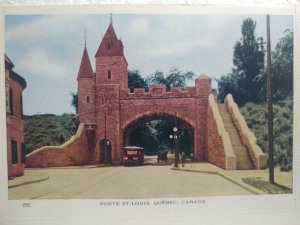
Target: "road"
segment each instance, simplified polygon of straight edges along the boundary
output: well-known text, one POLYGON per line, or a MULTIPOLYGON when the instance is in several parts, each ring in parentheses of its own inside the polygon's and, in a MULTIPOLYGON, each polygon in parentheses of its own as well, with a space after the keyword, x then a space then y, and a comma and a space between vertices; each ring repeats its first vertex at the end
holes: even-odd
POLYGON ((31 170, 31 173, 38 172, 43 172, 48 174, 50 178, 43 182, 24 185, 19 187, 9 188, 9 199, 49 199, 92 198, 140 198, 177 197, 215 196, 220 195, 247 195, 251 193, 241 187, 218 175, 214 174, 172 170, 170 165, 150 165, 152 164, 139 167, 93 167, 59 168, 31 170))

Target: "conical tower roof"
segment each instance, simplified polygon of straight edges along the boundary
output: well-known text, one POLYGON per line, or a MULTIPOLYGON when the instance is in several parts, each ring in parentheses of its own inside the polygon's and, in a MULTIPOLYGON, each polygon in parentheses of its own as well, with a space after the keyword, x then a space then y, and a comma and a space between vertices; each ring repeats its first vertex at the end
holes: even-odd
POLYGON ((87 50, 87 49, 85 46, 82 58, 81 63, 78 74, 77 80, 83 78, 94 78, 93 73, 92 67, 91 64, 87 50))
POLYGON ((123 45, 121 40, 118 40, 112 24, 111 22, 102 40, 95 56, 95 57, 112 56, 124 56, 123 49, 123 45))

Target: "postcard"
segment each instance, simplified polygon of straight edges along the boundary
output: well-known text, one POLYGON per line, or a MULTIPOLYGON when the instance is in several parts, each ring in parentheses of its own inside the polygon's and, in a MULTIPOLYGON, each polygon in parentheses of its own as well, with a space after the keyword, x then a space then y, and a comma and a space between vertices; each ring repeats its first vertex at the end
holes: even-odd
POLYGON ((97 224, 101 223, 118 224, 257 224, 295 224, 299 215, 299 179, 297 175, 299 156, 298 124, 299 54, 297 43, 299 39, 299 4, 264 7, 260 6, 148 5, 88 5, 11 7, 5 6, 1 8, 1 93, 0 111, 1 123, 1 224, 97 224))

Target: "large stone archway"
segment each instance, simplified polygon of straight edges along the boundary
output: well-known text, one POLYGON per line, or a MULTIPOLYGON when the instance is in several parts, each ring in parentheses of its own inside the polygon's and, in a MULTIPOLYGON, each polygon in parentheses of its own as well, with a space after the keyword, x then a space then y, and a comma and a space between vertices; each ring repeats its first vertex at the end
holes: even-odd
POLYGON ((234 101, 229 99, 225 105, 221 106, 216 103, 211 88, 211 79, 205 75, 200 75, 195 81, 195 85, 188 87, 184 90, 174 87, 167 91, 165 85, 150 85, 148 91, 138 88, 131 93, 128 87, 128 64, 124 54, 122 41, 117 38, 112 24, 110 24, 102 40, 95 56, 96 60, 96 75, 94 75, 86 46, 84 50, 77 78, 78 84, 78 114, 80 125, 76 134, 67 142, 60 146, 52 146, 44 147, 29 155, 27 164, 33 167, 58 166, 103 163, 100 144, 101 140, 110 140, 112 164, 121 164, 124 145, 124 130, 136 121, 150 116, 168 115, 183 121, 193 129, 194 147, 195 160, 205 160, 223 168, 230 169, 243 168, 253 168, 245 163, 245 158, 257 168, 263 168, 266 164, 266 158, 256 143, 255 138, 247 126, 234 101), (232 140, 241 139, 241 148, 234 148, 227 131, 231 132, 232 140), (223 120, 237 130, 235 133, 224 125, 223 120), (218 108, 223 109, 220 113, 218 108))
MULTIPOLYGON (((188 131, 189 135, 190 142, 189 144, 191 147, 189 151, 190 153, 194 153, 195 145, 196 145, 194 136, 195 134, 195 125, 192 121, 188 121, 182 118, 181 115, 176 115, 175 116, 173 112, 168 112, 164 111, 164 113, 154 113, 148 112, 137 115, 133 118, 131 120, 127 120, 124 124, 121 125, 121 128, 123 140, 123 146, 133 145, 131 144, 130 138, 131 134, 141 125, 154 120, 160 120, 167 121, 172 124, 177 124, 178 129, 182 132, 184 129, 188 131)), ((138 145, 143 148, 143 142, 142 145, 138 145)), ((159 151, 155 148, 155 152, 159 151)), ((171 134, 172 130, 167 135, 171 134)))
MULTIPOLYGON (((201 160, 205 159, 206 151, 207 119, 208 96, 211 92, 211 79, 204 75, 202 75, 195 80, 195 86, 182 91, 180 88, 171 88, 170 92, 167 92, 165 85, 153 85, 149 87, 149 93, 142 89, 134 89, 134 93, 130 93, 128 89, 119 90, 114 87, 101 85, 96 92, 97 100, 101 96, 105 97, 102 103, 96 106, 96 112, 97 124, 95 132, 96 134, 96 140, 102 140, 105 136, 112 141, 112 163, 117 164, 122 163, 122 150, 124 146, 123 133, 124 129, 135 121, 148 116, 159 116, 166 115, 178 118, 193 128, 194 132, 194 152, 196 160, 201 160)), ((100 158, 97 146, 94 159, 100 158)), ((96 159, 95 163, 99 162, 96 159)))

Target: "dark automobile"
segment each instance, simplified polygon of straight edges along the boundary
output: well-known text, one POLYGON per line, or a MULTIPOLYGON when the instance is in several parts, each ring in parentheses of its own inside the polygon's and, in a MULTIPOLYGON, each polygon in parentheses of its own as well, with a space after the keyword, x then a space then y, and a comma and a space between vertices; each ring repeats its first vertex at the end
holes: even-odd
POLYGON ((125 166, 138 165, 142 165, 144 161, 144 149, 140 147, 134 146, 126 146, 128 147, 124 147, 123 158, 124 167, 125 166))
POLYGON ((157 162, 163 161, 167 162, 168 158, 167 157, 168 151, 159 151, 157 157, 157 162))

